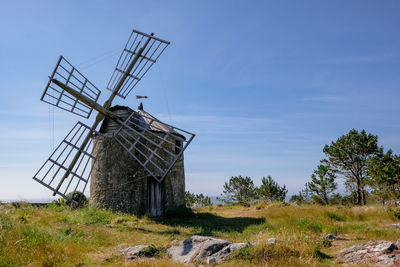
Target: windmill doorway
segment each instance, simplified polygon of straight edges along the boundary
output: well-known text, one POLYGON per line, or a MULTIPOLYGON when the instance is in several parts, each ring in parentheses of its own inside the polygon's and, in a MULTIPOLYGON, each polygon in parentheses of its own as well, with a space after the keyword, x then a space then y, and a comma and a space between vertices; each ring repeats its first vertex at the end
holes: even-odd
POLYGON ((147 180, 147 200, 148 198, 147 205, 147 215, 150 217, 158 217, 163 215, 164 213, 164 204, 165 184, 163 180, 161 183, 156 180, 152 177, 148 177, 147 180))

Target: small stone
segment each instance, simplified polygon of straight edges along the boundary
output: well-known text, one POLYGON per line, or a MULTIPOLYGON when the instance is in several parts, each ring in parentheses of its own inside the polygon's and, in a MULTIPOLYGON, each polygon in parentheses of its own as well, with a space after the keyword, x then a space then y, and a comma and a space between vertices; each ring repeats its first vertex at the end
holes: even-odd
POLYGON ((213 257, 208 257, 207 260, 207 264, 210 265, 215 265, 216 263, 216 259, 213 257))
POLYGON ((391 224, 392 227, 396 228, 400 228, 400 223, 396 223, 398 224, 391 224))
POLYGON ((325 239, 332 240, 337 238, 337 236, 335 235, 336 234, 330 233, 326 235, 325 238, 325 239))
POLYGON ((267 244, 270 245, 274 245, 279 241, 275 238, 270 238, 268 239, 267 240, 267 244))

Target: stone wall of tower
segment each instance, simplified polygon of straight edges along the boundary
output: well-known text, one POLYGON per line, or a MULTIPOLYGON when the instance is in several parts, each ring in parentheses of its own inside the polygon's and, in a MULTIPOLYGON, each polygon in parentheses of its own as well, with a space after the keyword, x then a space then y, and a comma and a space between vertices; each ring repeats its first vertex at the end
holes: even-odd
POLYGON ((146 214, 147 173, 141 167, 121 146, 112 136, 112 134, 106 134, 103 136, 98 136, 94 137, 94 149, 93 153, 96 157, 91 175, 90 190, 90 206, 91 206, 123 212, 137 214, 146 214))
MULTIPOLYGON (((93 168, 91 176, 90 191, 90 205, 111 210, 141 215, 149 213, 149 199, 150 181, 156 182, 149 174, 113 137, 113 132, 92 137, 94 148, 93 154, 97 157, 93 164, 93 168)), ((162 204, 163 214, 175 211, 179 207, 185 204, 185 184, 184 161, 182 154, 162 183, 162 204)), ((173 153, 176 153, 175 141, 181 137, 177 136, 170 136, 168 140, 171 143, 165 144, 164 148, 173 153)), ((147 138, 151 139, 158 138, 153 135, 162 135, 153 131, 151 134, 146 134, 147 138)), ((149 165, 148 166, 155 175, 159 176, 159 170, 149 165)), ((102 126, 103 130, 109 128, 102 126)), ((110 121, 104 121, 104 123, 110 123, 110 121)), ((157 162, 157 158, 152 159, 157 162)))

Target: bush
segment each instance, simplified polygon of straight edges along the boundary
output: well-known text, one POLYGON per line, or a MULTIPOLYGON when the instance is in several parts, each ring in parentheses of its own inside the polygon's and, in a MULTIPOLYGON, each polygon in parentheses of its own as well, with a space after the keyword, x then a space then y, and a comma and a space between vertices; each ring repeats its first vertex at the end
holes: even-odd
POLYGON ((146 257, 150 258, 153 257, 158 258, 162 256, 163 253, 164 255, 165 250, 164 248, 160 248, 153 246, 155 245, 151 245, 146 248, 140 251, 138 255, 140 257, 146 257))
MULTIPOLYGON (((75 208, 83 206, 87 204, 88 204, 88 200, 84 194, 82 192, 78 191, 73 191, 69 193, 65 196, 67 197, 65 201, 66 205, 71 206, 69 207, 75 208)), ((60 200, 61 202, 61 199, 60 200)))
POLYGON ((399 219, 400 219, 400 209, 390 209, 389 207, 388 211, 391 215, 392 214, 394 218, 399 219))

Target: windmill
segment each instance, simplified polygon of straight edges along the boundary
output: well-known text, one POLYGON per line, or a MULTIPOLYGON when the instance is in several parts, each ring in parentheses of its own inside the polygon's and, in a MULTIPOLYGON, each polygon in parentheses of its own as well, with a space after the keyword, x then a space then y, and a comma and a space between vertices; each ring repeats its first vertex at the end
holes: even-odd
POLYGON ((130 110, 128 116, 122 117, 112 111, 111 106, 116 95, 125 99, 156 61, 170 43, 151 34, 146 34, 137 30, 133 30, 119 58, 114 71, 106 87, 112 93, 102 106, 98 102, 101 91, 61 55, 43 93, 41 100, 49 104, 88 119, 94 110, 98 113, 91 127, 79 121, 75 125, 34 176, 33 179, 53 191, 53 197, 57 194, 69 200, 74 205, 79 204, 68 196, 68 193, 74 191, 84 192, 90 179, 92 168, 96 161, 95 145, 92 138, 103 135, 97 129, 99 125, 104 119, 111 120, 118 125, 119 129, 113 134, 113 139, 152 177, 159 183, 163 181, 192 140, 195 135, 189 132, 162 122, 146 113, 130 110), (165 148, 169 145, 175 145, 172 138, 179 135, 183 142, 175 154, 165 148))

